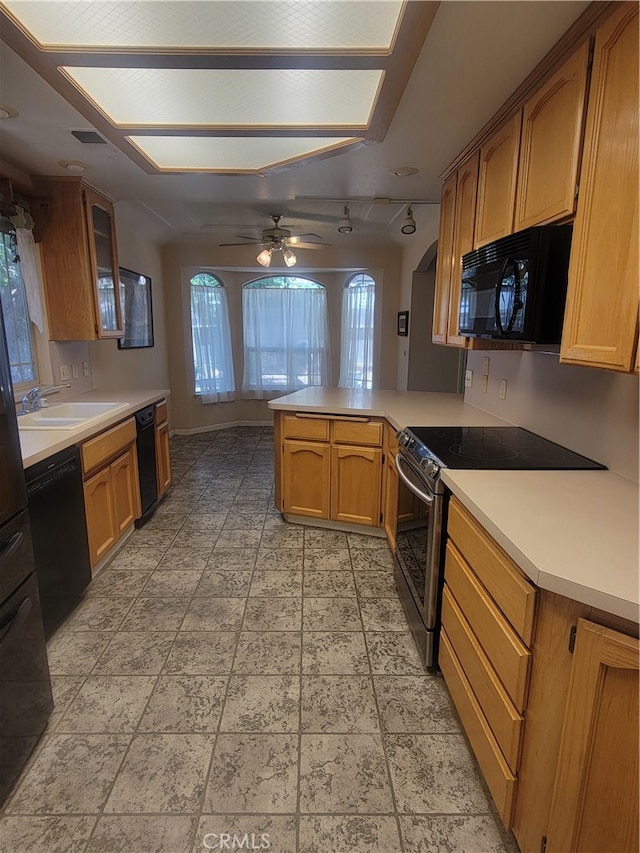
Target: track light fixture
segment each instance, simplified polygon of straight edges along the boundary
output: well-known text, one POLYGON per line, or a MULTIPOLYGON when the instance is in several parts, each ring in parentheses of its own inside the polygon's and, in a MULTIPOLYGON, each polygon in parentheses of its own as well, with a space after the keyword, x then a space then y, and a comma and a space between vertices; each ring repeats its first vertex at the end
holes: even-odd
POLYGON ((416 223, 413 217, 412 212, 412 207, 409 205, 407 209, 407 215, 403 220, 401 226, 401 232, 404 234, 411 234, 415 233, 416 229, 416 223))
POLYGON ((352 232, 353 228, 349 213, 349 209, 348 205, 345 205, 343 211, 343 216, 339 222, 337 231, 340 233, 347 234, 352 232))

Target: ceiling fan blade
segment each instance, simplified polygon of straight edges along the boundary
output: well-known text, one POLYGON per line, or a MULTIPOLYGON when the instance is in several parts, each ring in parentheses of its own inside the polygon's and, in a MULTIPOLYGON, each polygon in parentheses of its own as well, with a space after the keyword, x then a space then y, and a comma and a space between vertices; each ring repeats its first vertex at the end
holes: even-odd
POLYGON ((322 242, 322 238, 320 235, 313 233, 305 233, 289 238, 289 243, 299 243, 300 241, 304 241, 308 238, 312 238, 317 241, 322 242))
POLYGON ((252 242, 242 243, 226 243, 218 244, 219 247, 242 246, 250 246, 254 245, 257 246, 262 245, 262 241, 253 240, 252 242))
MULTIPOLYGON (((323 249, 328 247, 332 244, 324 243, 302 242, 297 242, 293 244, 293 248, 298 249, 323 249)), ((290 241, 288 244, 291 245, 290 241)))

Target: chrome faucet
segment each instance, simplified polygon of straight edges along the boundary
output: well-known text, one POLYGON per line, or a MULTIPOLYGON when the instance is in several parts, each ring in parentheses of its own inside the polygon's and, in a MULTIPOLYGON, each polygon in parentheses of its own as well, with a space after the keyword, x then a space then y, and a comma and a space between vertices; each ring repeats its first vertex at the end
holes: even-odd
POLYGON ((72 386, 68 383, 63 384, 54 385, 43 388, 35 387, 29 390, 21 399, 21 409, 17 412, 18 416, 38 411, 41 407, 41 398, 52 393, 56 393, 65 388, 69 388, 72 386))

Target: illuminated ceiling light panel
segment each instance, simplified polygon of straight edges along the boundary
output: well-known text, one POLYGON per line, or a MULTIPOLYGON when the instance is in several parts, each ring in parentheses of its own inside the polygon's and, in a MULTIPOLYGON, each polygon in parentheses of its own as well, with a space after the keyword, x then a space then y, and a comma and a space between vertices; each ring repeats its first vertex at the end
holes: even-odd
POLYGON ((167 47, 206 50, 308 50, 386 52, 391 48, 404 4, 401 0, 280 0, 213 0, 209 2, 161 0, 155 2, 132 0, 61 0, 57 2, 33 0, 5 0, 4 5, 43 47, 103 49, 109 47, 152 49, 167 47))
POLYGON ((252 172, 259 172, 289 161, 332 150, 361 140, 353 137, 336 138, 248 137, 187 137, 165 136, 132 136, 127 137, 135 147, 160 170, 169 171, 252 172))
POLYGON ((332 126, 367 127, 384 75, 379 70, 333 70, 277 69, 243 70, 67 67, 63 71, 115 125, 140 127, 145 125, 180 126, 332 126))

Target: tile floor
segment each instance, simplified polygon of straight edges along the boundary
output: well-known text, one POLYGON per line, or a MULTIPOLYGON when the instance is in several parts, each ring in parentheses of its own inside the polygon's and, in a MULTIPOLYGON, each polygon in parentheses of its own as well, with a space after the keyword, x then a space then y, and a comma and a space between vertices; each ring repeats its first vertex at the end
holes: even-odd
POLYGON ((273 507, 272 429, 246 427, 172 440, 174 488, 150 522, 131 537, 122 551, 93 581, 84 600, 48 645, 56 706, 49 727, 4 810, 0 825, 0 850, 15 853, 199 853, 208 850, 268 849, 277 853, 422 853, 426 851, 513 851, 513 839, 501 833, 441 679, 424 673, 394 588, 391 555, 384 539, 285 524, 273 507))

